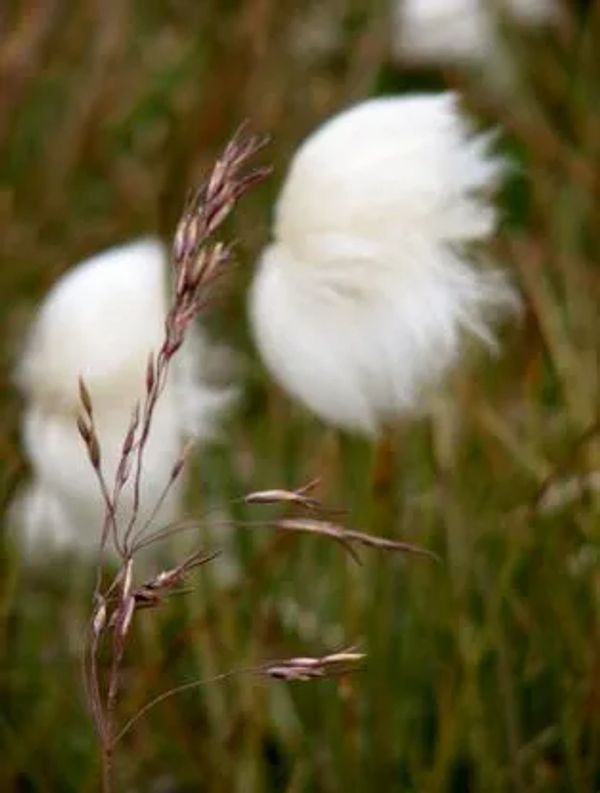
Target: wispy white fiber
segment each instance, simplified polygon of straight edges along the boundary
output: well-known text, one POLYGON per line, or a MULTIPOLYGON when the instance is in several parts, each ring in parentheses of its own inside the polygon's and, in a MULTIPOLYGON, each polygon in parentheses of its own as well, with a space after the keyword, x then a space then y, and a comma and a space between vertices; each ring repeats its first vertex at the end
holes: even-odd
POLYGON ((466 337, 471 336, 493 345, 492 323, 517 300, 501 273, 484 269, 476 262, 476 248, 493 233, 497 216, 488 198, 502 172, 502 162, 491 153, 491 136, 474 133, 459 111, 454 94, 380 98, 368 101, 344 112, 323 125, 302 144, 293 159, 276 208, 272 243, 263 253, 252 290, 250 312, 258 348, 275 379, 328 423, 371 434, 402 413, 418 410, 426 393, 458 359, 466 337))
POLYGON ((501 15, 523 26, 536 26, 554 22, 557 18, 559 10, 555 0, 473 0, 396 0, 394 8, 396 34, 394 44, 395 54, 402 60, 419 63, 463 63, 483 60, 489 56, 495 58, 499 37, 498 22, 501 15))
MULTIPOLYGON (((112 482, 135 402, 144 398, 146 364, 150 351, 158 351, 163 338, 167 301, 167 252, 159 240, 145 239, 102 252, 76 266, 58 281, 40 308, 32 328, 17 375, 25 400, 23 439, 34 479, 14 510, 31 553, 54 546, 88 550, 97 549, 104 511, 98 485, 75 425, 79 412, 78 379, 82 375, 92 396, 95 420, 102 448, 102 462, 107 482, 112 482)), ((205 438, 213 432, 216 418, 232 393, 210 387, 202 381, 203 365, 208 353, 207 341, 195 330, 174 361, 170 378, 159 401, 145 456, 142 483, 142 515, 148 516, 165 485, 187 437, 205 438)), ((176 517, 182 492, 175 487, 154 521, 159 524, 176 517)), ((123 496, 120 516, 128 515, 132 504, 129 487, 123 496)))

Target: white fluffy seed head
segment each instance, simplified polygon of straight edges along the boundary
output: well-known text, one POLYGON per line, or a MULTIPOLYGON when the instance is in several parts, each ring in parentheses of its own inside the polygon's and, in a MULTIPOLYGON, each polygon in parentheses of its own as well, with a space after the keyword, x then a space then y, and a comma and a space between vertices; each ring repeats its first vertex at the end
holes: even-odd
POLYGON ((167 297, 165 278, 165 251, 159 240, 145 239, 94 255, 66 273, 55 285, 44 301, 33 324, 27 347, 18 372, 18 379, 29 400, 52 406, 55 411, 72 412, 79 408, 78 377, 83 377, 94 399, 105 406, 113 399, 122 407, 122 393, 141 395, 149 351, 158 348, 162 337, 167 297))
MULTIPOLYGON (((81 410, 77 379, 81 374, 91 394, 105 477, 112 484, 135 403, 144 399, 147 361, 151 351, 157 352, 163 339, 167 304, 167 253, 159 240, 144 239, 105 251, 85 261, 61 277, 43 303, 33 324, 16 377, 26 400, 23 430, 24 445, 33 469, 33 482, 16 506, 16 519, 25 533, 25 544, 32 553, 52 545, 91 551, 97 549, 104 513, 100 491, 75 423, 81 410)), ((142 486, 142 517, 149 514, 166 484, 187 437, 207 437, 214 428, 217 415, 231 396, 230 392, 212 388, 203 382, 203 365, 209 353, 205 339, 196 329, 173 361, 169 379, 158 403, 144 459, 142 486)), ((156 517, 157 525, 173 519, 178 511, 182 490, 175 486, 156 517)), ((125 518, 132 508, 131 487, 126 487, 119 515, 125 518)))
POLYGON ((490 323, 516 299, 500 273, 481 270, 472 260, 473 245, 485 240, 494 230, 495 214, 488 197, 502 171, 502 163, 490 153, 490 135, 474 135, 460 113, 453 94, 374 99, 353 107, 326 123, 305 141, 294 157, 276 209, 273 242, 263 254, 251 293, 251 317, 258 346, 269 369, 285 388, 326 421, 350 429, 371 433, 400 414, 417 409, 426 393, 458 359, 466 334, 492 343, 490 323))
POLYGON ((503 15, 524 26, 535 26, 555 22, 559 12, 556 0, 497 0, 494 4, 493 0, 395 0, 394 10, 395 22, 394 51, 401 60, 418 63, 464 63, 483 60, 491 56, 495 60, 499 37, 498 18, 503 15))

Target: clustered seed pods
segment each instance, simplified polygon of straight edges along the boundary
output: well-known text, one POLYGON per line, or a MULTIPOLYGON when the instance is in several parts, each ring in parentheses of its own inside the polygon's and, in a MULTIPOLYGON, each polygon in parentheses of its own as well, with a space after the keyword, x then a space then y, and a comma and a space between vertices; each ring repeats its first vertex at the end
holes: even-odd
POLYGON ((267 139, 247 134, 247 129, 243 126, 234 137, 216 164, 206 184, 190 194, 182 217, 175 232, 172 249, 172 258, 175 271, 175 296, 173 305, 166 321, 166 337, 161 353, 167 360, 175 354, 182 344, 188 326, 208 302, 214 284, 226 270, 231 258, 232 247, 221 242, 209 242, 210 237, 217 231, 231 212, 237 200, 269 174, 271 168, 259 167, 245 171, 248 160, 265 146, 267 139))

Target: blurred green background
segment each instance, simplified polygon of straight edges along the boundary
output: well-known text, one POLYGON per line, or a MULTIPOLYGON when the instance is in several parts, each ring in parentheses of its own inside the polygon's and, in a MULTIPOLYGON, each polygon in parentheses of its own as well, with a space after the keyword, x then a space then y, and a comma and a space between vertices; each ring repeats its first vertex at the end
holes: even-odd
MULTIPOLYGON (((444 563, 365 554, 362 568, 322 541, 206 526, 206 543, 226 550, 226 559, 201 569, 193 593, 137 618, 135 639, 127 655, 121 716, 125 717, 165 688, 270 658, 325 653, 357 641, 369 656, 365 671, 345 680, 287 684, 239 677, 170 699, 139 722, 120 748, 117 790, 161 793, 252 791, 551 792, 600 791, 600 497, 599 493, 600 3, 563 3, 560 22, 545 31, 505 29, 511 72, 495 82, 482 68, 412 69, 392 55, 390 9, 383 3, 363 1, 209 0, 5 0, 0 7, 0 503, 4 512, 28 472, 19 443, 20 399, 10 380, 34 306, 61 272, 88 254, 146 232, 172 233, 188 186, 196 182, 242 118, 274 136, 267 156, 275 165, 274 177, 241 204, 229 229, 239 240, 239 265, 206 320, 214 335, 242 352, 244 394, 221 444, 201 451, 191 476, 190 511, 221 505, 253 489, 298 484, 321 474, 323 499, 348 509, 347 525, 423 544, 439 553, 444 563), (279 391, 263 372, 249 339, 244 299, 257 253, 268 238, 271 208, 291 153, 309 130, 337 109, 369 95, 424 88, 458 88, 480 124, 501 129, 499 144, 515 164, 503 194, 502 224, 494 251, 521 288, 526 309, 519 324, 506 330, 502 356, 476 358, 455 374, 434 415, 399 427, 387 450, 329 431, 279 391)), ((14 542, 4 539, 0 564, 0 791, 93 791, 99 788, 94 734, 83 704, 78 653, 90 592, 90 571, 75 559, 51 559, 33 569, 25 565, 14 542)), ((223 506, 223 511, 240 520, 274 514, 272 509, 223 506)))

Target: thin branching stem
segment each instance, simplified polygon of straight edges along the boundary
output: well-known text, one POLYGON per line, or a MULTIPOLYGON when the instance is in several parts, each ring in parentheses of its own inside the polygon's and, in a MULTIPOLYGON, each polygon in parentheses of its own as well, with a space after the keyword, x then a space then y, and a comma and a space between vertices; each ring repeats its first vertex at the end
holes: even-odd
POLYGON ((104 504, 104 519, 101 531, 93 606, 82 660, 85 690, 100 745, 103 792, 109 793, 112 789, 115 720, 120 690, 121 670, 131 624, 136 608, 158 603, 180 585, 190 572, 215 557, 200 551, 136 589, 133 579, 135 555, 143 546, 140 540, 160 510, 185 461, 178 462, 148 518, 136 535, 135 531, 142 505, 144 458, 157 404, 166 385, 171 361, 183 344, 189 327, 211 297, 213 288, 230 265, 231 247, 212 238, 243 195, 269 173, 265 168, 247 169, 248 160, 264 146, 266 141, 251 135, 245 129, 239 131, 230 142, 204 185, 192 193, 177 229, 172 252, 175 286, 172 302, 167 314, 164 341, 155 359, 152 354, 148 361, 142 411, 135 405, 130 425, 125 435, 111 493, 102 468, 102 449, 96 430, 92 397, 81 378, 79 385, 82 414, 76 422, 97 479, 104 504), (104 583, 106 553, 109 537, 121 567, 109 584, 104 583), (125 528, 122 532, 117 517, 125 487, 131 487, 132 499, 128 516, 123 516, 125 528), (108 670, 103 673, 98 659, 102 648, 108 648, 108 670))
POLYGON ((220 682, 241 674, 256 671, 251 667, 247 668, 233 669, 206 679, 191 681, 163 692, 148 702, 128 720, 115 736, 113 740, 113 746, 117 744, 129 731, 133 727, 135 723, 157 705, 166 700, 178 694, 206 685, 220 682))

